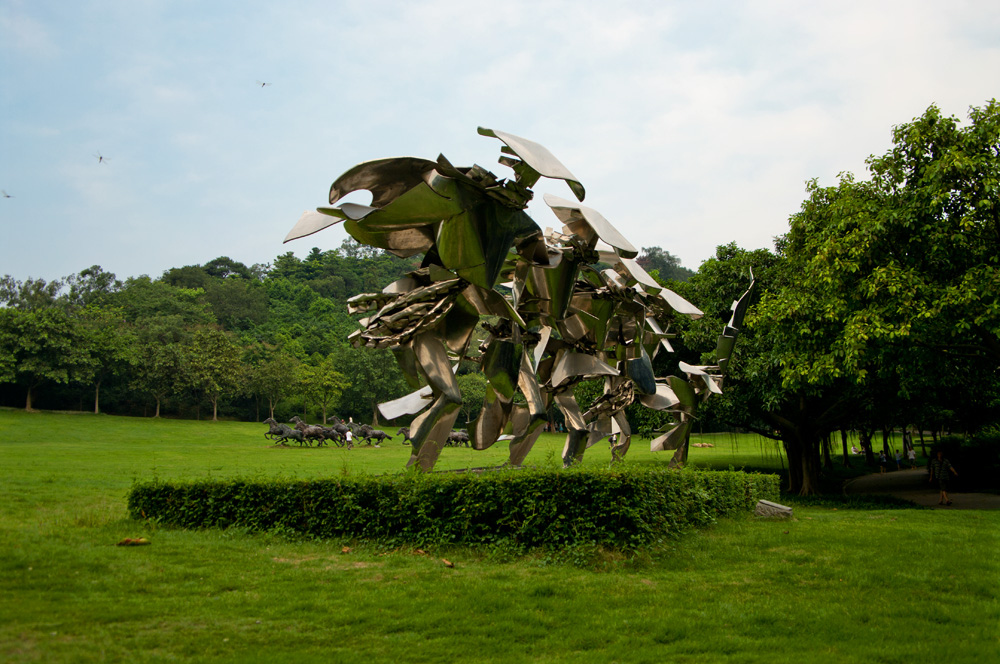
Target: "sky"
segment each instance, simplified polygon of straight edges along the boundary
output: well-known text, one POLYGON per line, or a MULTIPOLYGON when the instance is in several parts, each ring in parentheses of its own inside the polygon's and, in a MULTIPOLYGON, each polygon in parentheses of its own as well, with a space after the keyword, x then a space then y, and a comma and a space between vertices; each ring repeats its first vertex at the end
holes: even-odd
MULTIPOLYGON (((807 180, 833 186, 844 171, 866 178, 865 158, 889 150, 892 127, 912 120, 933 104, 962 120, 1000 92, 1000 3, 990 0, 675 2, 513 0, 497 3, 423 1, 93 0, 0 0, 0 269, 15 278, 58 279, 96 264, 124 279, 228 256, 249 265, 269 262, 288 250, 303 258, 313 248, 336 249, 347 236, 340 225, 283 246, 282 241, 303 211, 326 204, 330 183, 361 161, 394 156, 445 157, 458 166, 479 164, 504 178, 513 174, 497 162, 501 142, 476 134, 479 125, 542 143, 585 185, 587 205, 599 211, 637 247, 661 246, 693 270, 729 241, 747 249, 770 248, 804 200, 807 180)), ((541 194, 573 198, 564 181, 541 180, 528 213, 542 226, 559 226, 541 194)))

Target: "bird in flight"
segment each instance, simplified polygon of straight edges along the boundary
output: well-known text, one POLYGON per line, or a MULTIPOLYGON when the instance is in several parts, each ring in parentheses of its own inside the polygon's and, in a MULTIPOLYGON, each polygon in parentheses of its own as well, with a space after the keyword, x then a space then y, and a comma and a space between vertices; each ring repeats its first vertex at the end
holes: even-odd
POLYGON ((9 194, 4 190, 0 190, 0 192, 4 198, 12 198, 13 196, 9 194))
POLYGON ((93 156, 98 159, 98 163, 105 163, 109 161, 110 160, 104 157, 99 153, 97 153, 93 156))
POLYGON ((264 82, 257 79, 256 83, 261 87, 269 86, 272 85, 268 82, 264 82))

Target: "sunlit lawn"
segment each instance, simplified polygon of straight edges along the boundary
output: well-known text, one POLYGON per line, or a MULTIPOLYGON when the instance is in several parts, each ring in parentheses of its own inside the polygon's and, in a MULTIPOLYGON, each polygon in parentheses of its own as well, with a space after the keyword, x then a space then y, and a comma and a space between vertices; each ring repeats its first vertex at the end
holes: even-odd
MULTIPOLYGON (((173 531, 125 518, 124 495, 134 479, 248 476, 327 477, 342 474, 400 472, 410 448, 391 442, 381 448, 329 449, 273 448, 262 436, 262 425, 0 412, 0 661, 420 662, 424 661, 725 662, 986 662, 999 655, 1000 523, 997 512, 893 510, 861 511, 797 507, 794 522, 729 520, 632 559, 596 551, 541 552, 512 560, 496 553, 458 548, 388 551, 355 542, 302 541, 230 531, 173 531), (141 536, 153 542, 146 547, 115 547, 120 538, 141 536)), ((781 468, 773 446, 755 437, 707 436, 717 447, 692 449, 691 461, 698 465, 781 468)), ((441 456, 441 469, 497 465, 506 454, 500 445, 483 452, 449 448, 441 456)), ((528 463, 557 465, 562 439, 544 435, 528 463)), ((629 456, 632 463, 666 463, 666 456, 651 454, 645 441, 635 441, 629 456)), ((604 443, 587 451, 586 463, 607 465, 611 454, 604 443)))

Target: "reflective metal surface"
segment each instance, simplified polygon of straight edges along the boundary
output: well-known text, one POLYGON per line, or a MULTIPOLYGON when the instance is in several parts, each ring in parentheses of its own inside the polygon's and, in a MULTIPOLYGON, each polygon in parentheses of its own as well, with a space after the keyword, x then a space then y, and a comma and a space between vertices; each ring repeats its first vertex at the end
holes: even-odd
POLYGON ((382 159, 359 164, 341 175, 330 188, 329 204, 303 214, 284 241, 301 238, 340 222, 357 241, 405 257, 424 254, 422 266, 377 293, 357 295, 348 301, 349 311, 367 315, 349 339, 355 346, 392 349, 413 393, 378 406, 386 419, 417 415, 410 426, 413 452, 408 466, 431 470, 450 435, 463 399, 454 372, 460 360, 477 361, 488 383, 483 407, 468 427, 471 446, 482 451, 501 440, 509 441, 509 465, 520 466, 544 428, 551 406, 561 411, 567 434, 562 456, 565 466, 580 462, 587 448, 608 439, 613 461, 622 459, 633 437, 624 409, 634 402, 669 413, 674 422, 650 444, 653 450, 675 450, 674 464, 686 460, 687 440, 699 403, 710 394, 718 392, 751 296, 753 283, 734 306, 717 344, 717 366, 677 365, 687 378, 671 375, 657 380, 652 361, 660 352, 674 352, 668 340, 676 316, 701 317, 701 310, 651 277, 636 260, 639 252, 599 211, 546 193, 544 199, 563 227, 543 231, 524 210, 533 196, 532 188, 541 177, 565 181, 579 202, 585 198, 584 186, 549 150, 533 141, 501 131, 479 128, 479 134, 502 140, 500 164, 513 170, 513 179, 501 178, 479 166, 459 167, 441 155, 434 161, 410 157, 382 159), (574 387, 583 380, 604 376, 604 391, 584 414, 573 396, 574 387), (371 205, 341 202, 345 196, 361 189, 372 193, 371 205), (477 328, 487 330, 479 349, 469 349, 477 328))

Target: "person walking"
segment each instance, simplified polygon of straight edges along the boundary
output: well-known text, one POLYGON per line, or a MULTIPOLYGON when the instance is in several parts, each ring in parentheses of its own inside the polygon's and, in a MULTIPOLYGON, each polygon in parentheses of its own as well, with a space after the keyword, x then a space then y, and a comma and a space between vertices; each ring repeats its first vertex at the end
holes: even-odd
POLYGON ((949 461, 944 456, 943 450, 938 449, 928 465, 929 471, 929 483, 937 483, 940 493, 940 497, 939 504, 950 506, 952 502, 947 494, 947 489, 950 478, 946 473, 950 472, 956 477, 958 476, 957 472, 949 461))
POLYGON ((880 474, 885 474, 887 465, 887 457, 883 449, 879 454, 880 474))
POLYGON ((897 470, 901 470, 902 453, 898 448, 895 452, 895 461, 897 466, 897 470))
POLYGON ((348 450, 353 448, 352 440, 353 436, 352 430, 348 429, 345 434, 346 442, 346 446, 348 450))
POLYGON ((917 468, 916 461, 916 455, 914 447, 910 447, 907 453, 907 458, 909 462, 911 470, 917 468))

